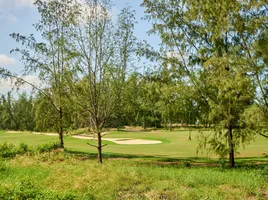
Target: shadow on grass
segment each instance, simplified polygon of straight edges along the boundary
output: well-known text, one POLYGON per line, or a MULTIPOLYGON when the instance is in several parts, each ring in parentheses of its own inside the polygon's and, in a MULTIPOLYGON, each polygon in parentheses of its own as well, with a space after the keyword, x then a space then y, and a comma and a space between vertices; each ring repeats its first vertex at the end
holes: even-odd
MULTIPOLYGON (((157 131, 161 132, 163 131, 172 132, 176 132, 195 131, 200 130, 200 127, 196 126, 197 127, 184 127, 176 126, 171 129, 172 130, 168 129, 164 128, 165 127, 159 128, 148 128, 136 130, 134 129, 119 129, 111 131, 110 132, 114 134, 127 133, 127 132, 134 133, 139 133, 150 132, 157 131)), ((210 128, 201 128, 202 131, 211 131, 214 129, 210 128)))
MULTIPOLYGON (((221 159, 214 158, 194 157, 186 157, 172 158, 164 157, 168 155, 159 155, 155 156, 141 155, 125 154, 121 154, 109 153, 105 152, 102 157, 105 159, 127 159, 134 160, 138 163, 142 165, 146 165, 164 167, 180 167, 184 166, 205 167, 223 167, 221 159)), ((261 169, 266 167, 268 163, 268 159, 265 155, 264 157, 244 157, 236 159, 236 168, 245 169, 257 169, 255 168, 261 169)), ((97 153, 88 153, 80 151, 66 149, 65 152, 78 156, 79 159, 84 160, 92 159, 97 160, 97 153)), ((224 168, 228 168, 228 159, 226 159, 224 168)))

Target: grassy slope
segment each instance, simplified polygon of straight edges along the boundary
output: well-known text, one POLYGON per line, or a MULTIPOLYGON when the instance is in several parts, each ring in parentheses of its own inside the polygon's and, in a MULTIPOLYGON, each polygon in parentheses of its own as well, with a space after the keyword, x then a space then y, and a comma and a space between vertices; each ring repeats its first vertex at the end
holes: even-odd
POLYGON ((61 153, 54 153, 50 154, 43 154, 36 156, 29 156, 16 157, 15 159, 6 161, 0 165, 0 198, 2 190, 3 199, 7 199, 12 195, 20 199, 22 195, 27 198, 42 194, 41 199, 50 197, 55 200, 58 193, 61 198, 67 198, 69 193, 70 199, 166 199, 226 199, 230 200, 239 199, 264 199, 268 198, 268 167, 263 165, 258 167, 248 166, 235 169, 222 169, 215 167, 195 167, 187 168, 182 165, 173 165, 140 159, 106 159, 103 165, 97 164, 95 160, 77 158, 72 156, 61 153))
MULTIPOLYGON (((257 166, 255 165, 244 165, 234 169, 222 169, 219 167, 211 167, 215 164, 204 163, 200 165, 192 163, 192 167, 188 168, 184 167, 183 160, 179 160, 179 162, 165 162, 172 159, 169 158, 188 157, 194 157, 197 143, 196 138, 197 132, 192 132, 192 141, 188 141, 188 131, 178 131, 170 132, 158 131, 156 132, 114 132, 104 137, 127 138, 156 139, 162 140, 164 144, 154 145, 119 145, 109 142, 108 146, 104 148, 105 152, 156 156, 160 155, 165 158, 159 159, 149 157, 129 159, 119 158, 109 159, 106 157, 103 165, 96 164, 96 158, 88 160, 86 156, 76 157, 69 154, 59 153, 44 154, 29 156, 19 156, 10 160, 0 160, 0 199, 27 199, 31 198, 48 199, 170 199, 228 199, 232 200, 237 199, 268 199, 268 168, 265 164, 257 166), (208 168, 203 166, 208 164, 208 168)), ((36 145, 59 140, 56 136, 35 135, 30 133, 6 133, 0 132, 0 142, 24 142, 30 145, 36 145)), ((242 151, 241 156, 260 156, 264 153, 268 154, 267 150, 268 140, 261 138, 257 138, 255 142, 242 151)), ((94 148, 90 147, 86 144, 87 141, 69 137, 65 137, 65 142, 68 149, 75 149, 86 152, 96 152, 94 148)))
MULTIPOLYGON (((103 142, 110 144, 104 148, 104 152, 108 154, 124 154, 142 156, 150 156, 171 158, 192 157, 190 158, 197 157, 196 151, 197 143, 198 143, 196 137, 199 131, 192 131, 192 140, 188 141, 189 131, 171 131, 173 132, 165 131, 141 132, 134 132, 116 131, 104 136, 111 138, 132 138, 145 139, 160 140, 164 143, 160 144, 148 145, 118 145, 114 143, 105 141, 103 142)), ((0 142, 13 142, 18 143, 23 142, 33 146, 54 141, 59 141, 57 136, 34 135, 34 134, 25 132, 21 133, 6 133, 0 132, 0 142)), ((245 149, 241 148, 240 153, 237 157, 263 157, 264 154, 268 154, 268 139, 258 137, 249 145, 247 145, 245 149)), ((65 144, 68 149, 75 150, 92 153, 97 153, 96 149, 87 145, 87 140, 76 139, 66 135, 65 140, 65 144)), ((207 157, 207 154, 199 154, 200 157, 207 157)), ((212 158, 216 156, 211 155, 212 158)), ((93 141, 90 142, 93 144, 93 141)))

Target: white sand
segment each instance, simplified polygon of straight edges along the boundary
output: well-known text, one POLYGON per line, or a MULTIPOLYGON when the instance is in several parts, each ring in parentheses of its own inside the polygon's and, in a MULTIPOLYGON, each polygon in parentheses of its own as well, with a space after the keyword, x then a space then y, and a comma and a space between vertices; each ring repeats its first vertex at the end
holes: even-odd
POLYGON ((36 132, 32 132, 33 134, 40 135, 54 136, 58 136, 58 133, 48 133, 36 132))
MULTIPOLYGON (((158 144, 162 143, 161 141, 149 140, 138 139, 126 138, 102 138, 102 140, 111 141, 117 144, 132 145, 150 144, 158 144)), ((93 137, 81 136, 77 135, 75 136, 71 136, 78 139, 93 139, 93 137)), ((96 137, 95 139, 97 139, 96 137)))
MULTIPOLYGON (((151 144, 158 144, 162 143, 161 141, 151 140, 138 139, 128 138, 102 138, 102 140, 110 141, 115 143, 117 144, 130 145, 134 145, 151 144)), ((89 140, 91 139, 92 141, 93 137, 91 136, 86 136, 78 135, 74 135, 73 138, 89 140)), ((41 135, 54 136, 58 136, 58 134, 56 133, 47 133, 35 132, 31 132, 34 134, 41 135)), ((5 133, 21 133, 18 131, 9 131, 5 133)), ((103 136, 108 133, 106 132, 105 132, 101 134, 103 136)), ((97 140, 97 137, 94 138, 97 140)))

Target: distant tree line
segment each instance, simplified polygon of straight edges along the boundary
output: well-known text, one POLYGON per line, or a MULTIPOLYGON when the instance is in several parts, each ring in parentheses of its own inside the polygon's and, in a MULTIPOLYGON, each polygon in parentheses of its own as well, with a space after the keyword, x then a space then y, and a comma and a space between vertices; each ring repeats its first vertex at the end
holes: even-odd
MULTIPOLYGON (((162 68, 162 70, 140 73, 135 72, 127 76, 124 86, 121 92, 121 99, 114 112, 107 120, 105 126, 107 128, 122 128, 125 126, 141 126, 144 128, 162 128, 171 129, 175 125, 180 125, 184 126, 193 125, 208 125, 211 123, 208 119, 206 113, 208 110, 208 104, 199 99, 193 87, 185 85, 183 82, 179 81, 173 69, 162 68)), ((19 94, 15 92, 9 92, 1 96, 0 103, 0 129, 7 130, 22 130, 47 132, 50 131, 58 131, 59 127, 59 119, 56 111, 48 98, 38 91, 34 93, 23 93, 19 94)), ((64 113, 62 118, 64 131, 74 130, 87 127, 90 129, 92 128, 89 124, 90 113, 83 113, 80 107, 72 103, 72 99, 69 99, 67 93, 65 99, 64 113)))

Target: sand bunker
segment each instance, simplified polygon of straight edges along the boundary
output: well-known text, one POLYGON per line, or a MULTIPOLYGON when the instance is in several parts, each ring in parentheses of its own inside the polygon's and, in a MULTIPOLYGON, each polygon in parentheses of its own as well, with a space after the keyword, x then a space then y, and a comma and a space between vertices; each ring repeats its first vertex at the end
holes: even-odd
POLYGON ((57 136, 60 134, 56 133, 48 133, 36 132, 32 132, 33 134, 40 135, 53 136, 57 136))
MULTIPOLYGON (((128 138, 102 138, 102 140, 111 141, 117 144, 132 145, 150 144, 158 144, 162 143, 161 141, 151 140, 136 139, 128 138)), ((78 139, 93 139, 93 137, 84 136, 80 136, 76 135, 77 136, 71 136, 78 139)))
MULTIPOLYGON (((158 144, 162 143, 161 141, 151 140, 138 139, 128 138, 102 138, 102 140, 110 141, 116 143, 116 144, 131 145, 135 145, 152 144, 158 144)), ((90 136, 74 135, 73 138, 89 140, 92 139, 94 138, 91 136, 90 136)), ((35 132, 31 132, 31 133, 39 135, 54 136, 58 136, 58 134, 56 133, 47 133, 35 132)), ((5 133, 20 133, 22 132, 16 131, 9 131, 5 133)), ((107 133, 105 132, 101 134, 103 136, 107 133)), ((97 139, 96 136, 95 139, 97 139)))

